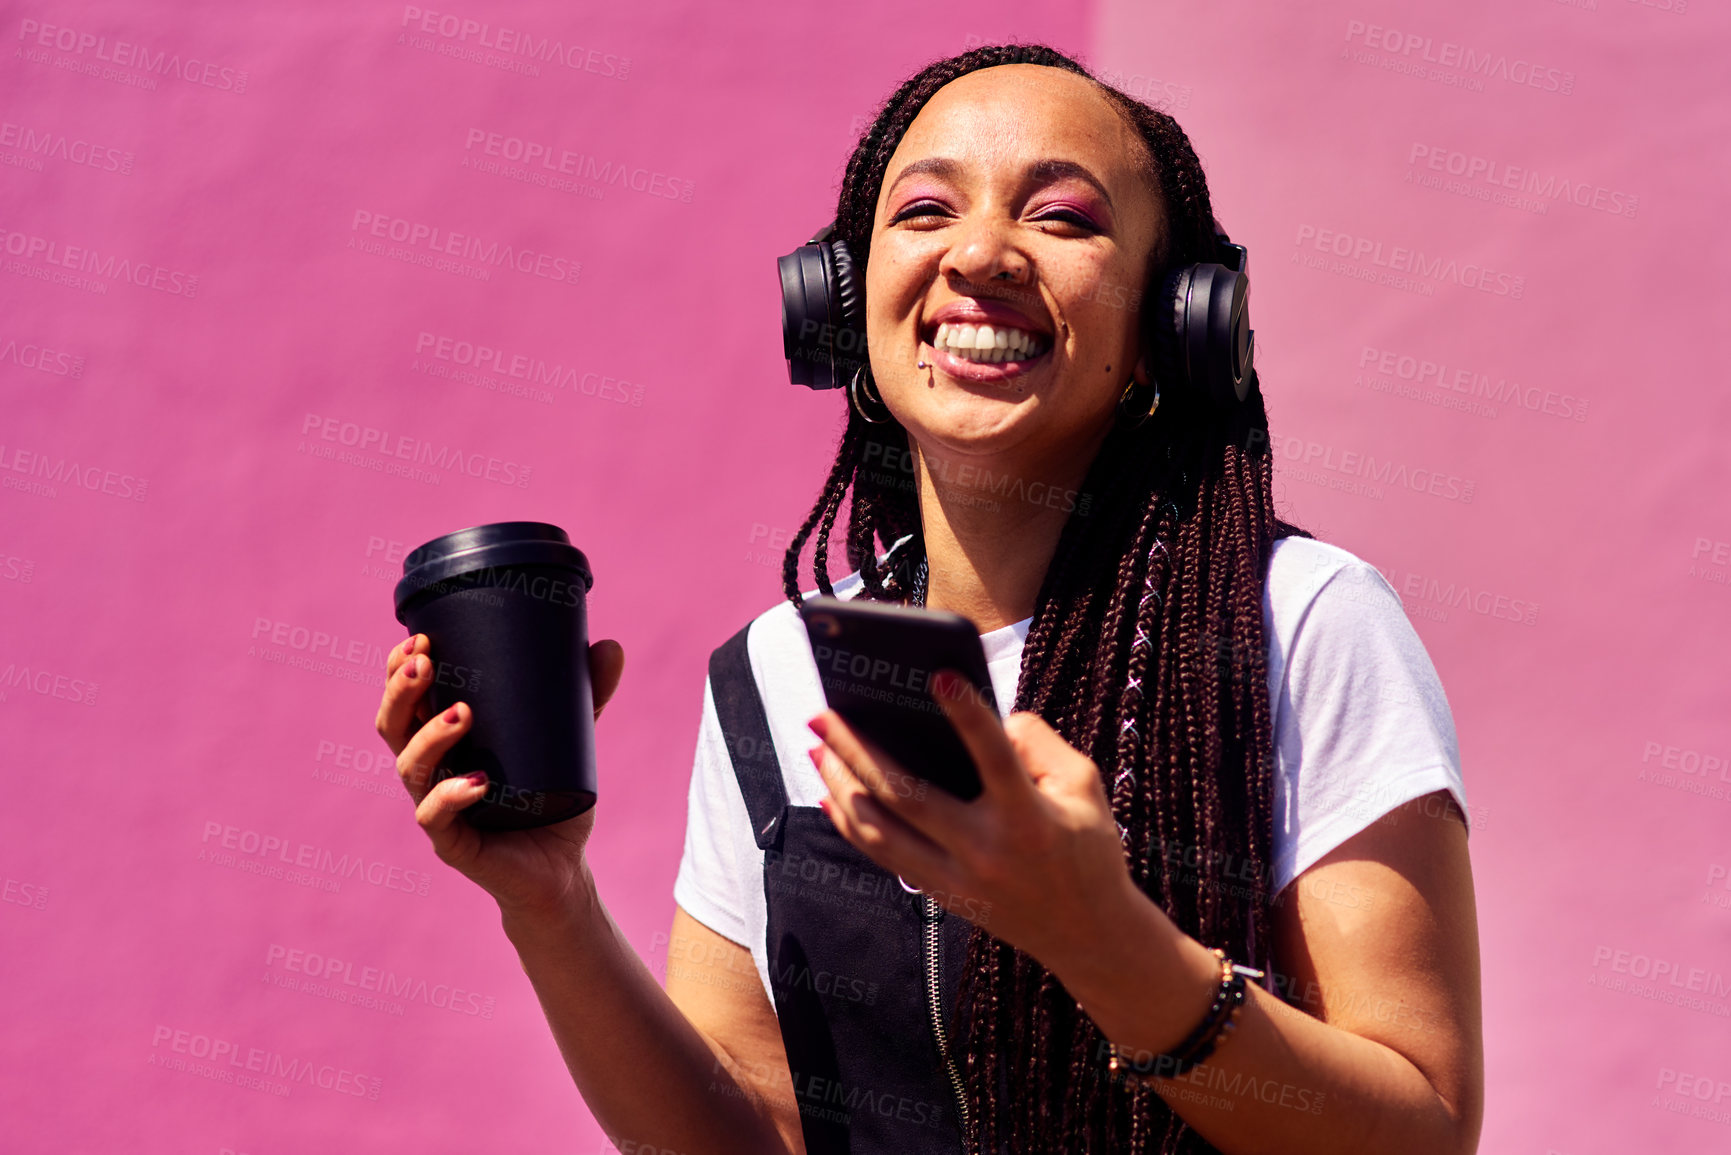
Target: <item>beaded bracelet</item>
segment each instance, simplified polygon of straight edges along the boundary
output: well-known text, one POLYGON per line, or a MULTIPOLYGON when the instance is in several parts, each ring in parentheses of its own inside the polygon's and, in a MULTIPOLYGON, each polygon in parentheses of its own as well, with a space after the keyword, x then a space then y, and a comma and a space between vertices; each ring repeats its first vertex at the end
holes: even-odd
POLYGON ((1204 1061, 1236 1027, 1236 1016, 1245 999, 1244 977, 1263 978, 1264 972, 1232 963, 1220 948, 1213 951, 1222 966, 1221 982, 1210 1008, 1190 1035, 1170 1051, 1143 1059, 1136 1057, 1150 1054, 1108 1043, 1108 1071, 1122 1079, 1126 1070, 1150 1077, 1176 1077, 1184 1074, 1204 1061))

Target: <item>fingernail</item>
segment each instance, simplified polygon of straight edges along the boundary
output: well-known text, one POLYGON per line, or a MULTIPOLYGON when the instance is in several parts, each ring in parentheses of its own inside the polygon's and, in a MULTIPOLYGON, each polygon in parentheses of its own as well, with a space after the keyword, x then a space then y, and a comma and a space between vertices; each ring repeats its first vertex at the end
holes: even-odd
POLYGON ((946 672, 937 672, 930 678, 929 684, 935 696, 944 697, 950 696, 953 691, 953 677, 946 672))
POLYGON ((808 748, 808 755, 811 759, 814 765, 821 768, 822 754, 825 747, 821 744, 808 748))
POLYGON ((826 737, 826 732, 828 727, 827 722, 821 714, 813 717, 808 723, 808 728, 821 739, 826 737))
POLYGON ((459 711, 457 706, 453 706, 444 713, 444 721, 454 724, 459 720, 459 711))
POLYGON ((487 775, 485 771, 473 771, 462 776, 472 785, 480 785, 485 783, 487 779, 487 775))
POLYGON ((416 679, 419 675, 419 659, 415 657, 410 657, 405 664, 405 677, 410 680, 416 679))
POLYGON ((414 638, 411 634, 410 638, 405 639, 401 646, 402 652, 406 655, 412 652, 414 644, 414 638))

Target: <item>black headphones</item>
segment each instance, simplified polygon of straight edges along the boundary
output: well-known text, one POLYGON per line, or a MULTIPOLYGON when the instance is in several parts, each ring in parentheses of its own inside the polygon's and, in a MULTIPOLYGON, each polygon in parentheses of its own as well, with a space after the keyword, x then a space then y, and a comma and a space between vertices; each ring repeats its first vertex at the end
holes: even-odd
MULTIPOLYGON (((1142 303, 1143 349, 1168 351, 1166 358, 1150 357, 1150 368, 1161 385, 1197 391, 1226 408, 1246 400, 1254 377, 1254 342, 1248 319, 1247 249, 1217 232, 1220 263, 1196 263, 1166 275, 1156 298, 1142 303), (1167 371, 1163 378, 1155 366, 1164 359, 1167 371)), ((781 283, 784 348, 791 382, 819 390, 845 387, 860 368, 867 364, 863 285, 845 241, 836 236, 833 221, 807 243, 778 260, 781 283)))

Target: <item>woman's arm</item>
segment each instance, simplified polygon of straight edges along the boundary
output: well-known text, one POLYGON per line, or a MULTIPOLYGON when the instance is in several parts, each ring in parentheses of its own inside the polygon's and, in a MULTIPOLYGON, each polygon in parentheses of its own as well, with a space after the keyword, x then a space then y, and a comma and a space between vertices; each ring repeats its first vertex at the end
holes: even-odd
POLYGON ((590 876, 585 893, 557 916, 502 913, 502 922, 535 989, 556 1042, 581 1095, 614 1144, 623 1151, 669 1151, 685 1154, 804 1155, 797 1108, 788 1086, 787 1064, 776 1020, 748 952, 676 909, 670 936, 667 990, 663 990, 602 905, 590 876))
MULTIPOLYGON (((758 1084, 789 1081, 773 1012, 754 973, 750 987, 715 983, 710 968, 753 969, 749 954, 677 911, 669 956, 688 960, 670 974, 670 992, 661 989, 602 905, 584 851, 595 823, 595 810, 553 825, 518 831, 482 831, 461 820, 461 812, 479 800, 486 783, 458 776, 433 784, 433 771, 474 721, 464 702, 434 716, 425 697, 432 673, 426 635, 416 634, 391 651, 375 727, 397 757, 397 769, 436 855, 493 896, 567 1065, 590 1110, 626 1151, 770 1153, 800 1152, 797 1111, 790 1122, 781 1102, 765 1093, 758 1084)), ((601 640, 588 650, 597 719, 619 685, 625 655, 616 640, 601 640)))
MULTIPOLYGON (((1318 1012, 1314 1017, 1250 988, 1236 1028, 1211 1061, 1181 1078, 1158 1080, 1159 1094, 1226 1155, 1273 1152, 1326 1155, 1471 1155, 1483 1116, 1476 920, 1463 826, 1431 797, 1411 803, 1343 844, 1286 889, 1274 946, 1286 986, 1318 1012)), ((1204 1016, 1220 978, 1213 952, 1183 932, 1131 880, 1097 767, 1034 713, 1016 713, 1000 725, 995 710, 934 680, 934 692, 971 751, 985 787, 980 797, 966 804, 937 790, 908 789, 901 769, 828 710, 811 722, 822 743, 811 752, 831 792, 824 804, 842 834, 885 867, 958 911, 984 910, 980 925, 1044 963, 1114 1044, 1159 1055, 1178 1045, 1204 1016)))
MULTIPOLYGON (((1395 1152, 1405 1155, 1469 1155, 1476 1150, 1484 1112, 1477 929, 1465 828, 1449 794, 1441 791, 1404 805, 1337 848, 1286 888, 1276 915, 1276 988, 1299 1009, 1251 984, 1234 1031, 1207 1061, 1179 1078, 1155 1078, 1149 1082, 1198 1133, 1228 1155, 1395 1152)), ((1174 1002, 1199 1021, 1218 983, 1218 966, 1208 949, 1187 936, 1174 945, 1165 915, 1137 891, 1143 909, 1126 911, 1123 932, 1104 941, 1101 950, 1059 977, 1111 1041, 1157 1054, 1176 1044, 1191 1028, 1160 1005, 1174 1002), (1149 991, 1189 990, 1185 1000, 1151 999, 1149 991)))

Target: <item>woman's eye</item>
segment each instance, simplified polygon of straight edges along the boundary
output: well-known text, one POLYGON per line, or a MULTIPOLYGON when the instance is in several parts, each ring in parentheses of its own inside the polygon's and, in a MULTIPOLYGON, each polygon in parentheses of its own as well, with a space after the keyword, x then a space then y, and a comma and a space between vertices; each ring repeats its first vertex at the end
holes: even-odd
POLYGON ((911 219, 941 215, 944 210, 937 202, 927 201, 920 201, 909 205, 896 214, 890 223, 894 224, 911 219))
POLYGON ((1099 226, 1094 222, 1080 213, 1073 210, 1059 208, 1036 219, 1040 221, 1055 221, 1076 226, 1094 232, 1099 232, 1099 226))

